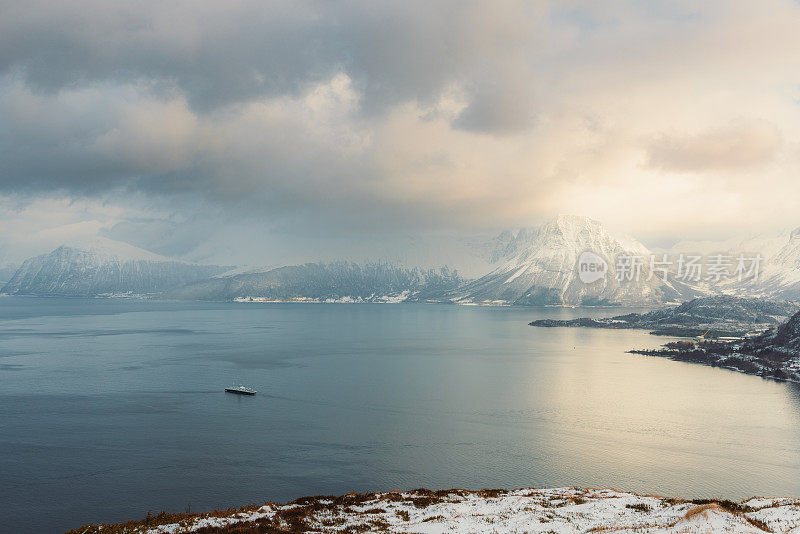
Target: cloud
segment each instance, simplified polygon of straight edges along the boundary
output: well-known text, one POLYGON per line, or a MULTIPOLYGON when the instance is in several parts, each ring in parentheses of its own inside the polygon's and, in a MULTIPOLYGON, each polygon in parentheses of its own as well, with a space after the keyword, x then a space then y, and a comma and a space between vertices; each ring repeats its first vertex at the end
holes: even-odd
POLYGON ((23 4, 7 1, 0 29, 0 69, 19 73, 30 87, 43 91, 56 92, 67 87, 114 80, 121 83, 154 83, 164 91, 177 90, 184 93, 193 106, 207 108, 242 100, 291 92, 327 77, 342 57, 337 46, 324 46, 336 38, 328 17, 310 2, 272 2, 236 1, 222 4, 210 1, 141 4, 127 1, 54 2, 43 0, 23 4))
POLYGON ((800 165, 791 147, 800 146, 799 72, 800 6, 788 0, 652 3, 618 0, 601 5, 589 1, 405 2, 230 1, 232 2, 31 1, 2 3, 0 22, 0 199, 21 209, 10 211, 0 237, 21 230, 27 217, 39 229, 40 217, 22 208, 27 203, 58 201, 116 207, 118 215, 100 218, 78 210, 51 227, 100 220, 94 230, 183 255, 215 233, 215 243, 235 242, 234 233, 277 252, 280 239, 329 241, 336 235, 368 238, 447 231, 468 233, 536 223, 558 212, 584 213, 628 231, 640 230, 657 238, 743 224, 742 210, 764 209, 763 224, 797 226, 790 218, 800 209, 796 178, 800 165), (717 201, 711 206, 701 193, 718 190, 717 201), (159 239, 165 231, 176 239, 159 239))
MULTIPOLYGON (((530 80, 520 79, 515 80, 511 83, 504 83, 495 79, 493 75, 488 75, 469 92, 468 103, 460 112, 451 124, 456 128, 483 133, 496 134, 518 133, 527 130, 533 125, 535 118, 535 90, 533 84, 530 80)), ((513 79, 514 75, 509 75, 506 82, 513 79)))
POLYGON ((134 184, 141 176, 163 174, 184 166, 206 144, 196 118, 181 99, 163 100, 151 98, 146 92, 134 86, 104 85, 78 88, 54 94, 37 94, 18 83, 10 82, 0 88, 0 120, 5 126, 0 132, 0 186, 7 192, 62 190, 83 194, 104 192, 112 187, 134 184))
POLYGON ((74 86, 115 80, 120 83, 149 83, 164 91, 176 90, 184 94, 192 108, 206 110, 228 105, 289 94, 296 95, 344 70, 364 95, 364 110, 374 113, 408 100, 434 101, 447 86, 469 80, 480 70, 491 74, 492 65, 505 63, 509 50, 525 50, 537 36, 538 27, 546 15, 545 2, 504 1, 488 4, 479 2, 467 4, 453 0, 432 3, 420 1, 396 2, 351 1, 336 3, 305 1, 262 2, 243 0, 221 3, 209 0, 148 4, 126 1, 57 2, 34 0, 22 4, 8 1, 0 26, 0 71, 18 73, 32 89, 53 92, 74 86))
POLYGON ((696 135, 662 135, 652 141, 648 147, 648 165, 662 170, 678 172, 700 172, 712 170, 735 171, 745 171, 764 164, 773 159, 780 146, 781 138, 775 126, 765 121, 738 121, 724 127, 696 135))

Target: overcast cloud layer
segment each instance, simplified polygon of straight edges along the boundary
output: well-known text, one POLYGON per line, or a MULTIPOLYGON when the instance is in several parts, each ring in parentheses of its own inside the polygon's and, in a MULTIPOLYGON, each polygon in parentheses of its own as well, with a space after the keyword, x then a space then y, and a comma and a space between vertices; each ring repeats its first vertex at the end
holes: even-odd
POLYGON ((245 2, 123 2, 99 1, 0 2, 0 252, 12 261, 77 237, 103 234, 168 254, 220 262, 239 249, 235 262, 279 262, 290 243, 350 245, 399 236, 483 232, 533 224, 557 213, 586 214, 653 243, 800 226, 800 4, 790 0, 675 2, 444 2, 245 2))

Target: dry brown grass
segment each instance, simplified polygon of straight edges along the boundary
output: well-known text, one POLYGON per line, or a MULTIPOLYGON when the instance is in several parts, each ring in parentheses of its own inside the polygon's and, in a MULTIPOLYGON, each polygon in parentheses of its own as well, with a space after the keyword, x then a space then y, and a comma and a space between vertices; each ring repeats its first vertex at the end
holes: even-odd
POLYGON ((769 533, 773 532, 765 522, 757 519, 748 517, 745 513, 753 511, 750 507, 727 500, 694 500, 693 503, 699 505, 687 511, 684 517, 688 519, 709 510, 717 510, 732 514, 742 518, 751 525, 765 532, 769 533))
POLYGON ((628 504, 627 503, 626 508, 635 510, 644 513, 652 511, 652 507, 646 504, 642 503, 638 503, 636 504, 628 504))
POLYGON ((702 504, 691 509, 687 511, 684 517, 685 519, 689 519, 694 516, 705 512, 709 510, 725 510, 717 503, 712 502, 707 504, 702 504))
POLYGON ((127 534, 156 527, 160 525, 171 524, 187 524, 201 518, 211 517, 218 518, 229 517, 239 513, 256 511, 261 505, 251 505, 245 507, 199 513, 172 513, 163 511, 153 516, 149 511, 145 518, 117 524, 108 524, 86 525, 70 531, 65 534, 127 534))
POLYGON ((765 522, 755 518, 751 518, 746 516, 744 516, 747 521, 753 526, 763 531, 770 533, 774 532, 765 522))

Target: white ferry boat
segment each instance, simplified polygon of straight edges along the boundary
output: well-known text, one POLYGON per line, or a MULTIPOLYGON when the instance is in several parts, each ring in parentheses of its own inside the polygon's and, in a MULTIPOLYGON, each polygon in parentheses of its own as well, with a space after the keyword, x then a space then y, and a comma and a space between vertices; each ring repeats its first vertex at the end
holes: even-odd
POLYGON ((245 395, 254 395, 258 392, 254 390, 243 385, 236 386, 225 388, 225 392, 230 393, 245 395))

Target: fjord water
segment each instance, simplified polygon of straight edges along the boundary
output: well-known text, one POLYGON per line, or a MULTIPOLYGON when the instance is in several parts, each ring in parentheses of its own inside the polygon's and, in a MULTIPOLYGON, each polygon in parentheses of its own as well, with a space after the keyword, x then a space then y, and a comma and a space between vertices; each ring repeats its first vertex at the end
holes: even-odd
POLYGON ((91 522, 116 522, 162 511, 196 511, 318 494, 414 488, 557 486, 577 485, 692 497, 742 498, 753 495, 800 495, 800 387, 714 368, 625 353, 630 348, 654 347, 666 341, 643 332, 582 329, 543 329, 526 326, 535 318, 606 315, 620 310, 487 308, 429 305, 185 303, 5 297, 0 298, 0 502, 4 503, 3 527, 18 532, 56 532, 91 522), (254 398, 225 394, 223 388, 240 382, 260 391, 254 398))

